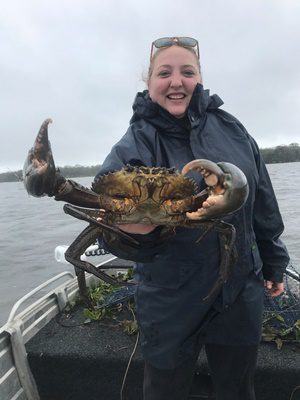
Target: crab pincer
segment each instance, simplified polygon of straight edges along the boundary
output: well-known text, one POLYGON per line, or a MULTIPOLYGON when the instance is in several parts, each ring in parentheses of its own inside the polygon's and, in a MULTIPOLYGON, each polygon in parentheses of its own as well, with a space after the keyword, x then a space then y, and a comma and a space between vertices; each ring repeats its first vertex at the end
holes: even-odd
POLYGON ((187 218, 194 220, 203 220, 221 218, 238 210, 244 205, 248 197, 249 189, 247 179, 243 172, 236 166, 227 162, 223 162, 215 163, 211 161, 203 159, 197 159, 199 160, 194 160, 185 165, 181 173, 185 175, 190 171, 197 171, 202 175, 207 187, 208 197, 197 211, 187 213, 187 218))
POLYGON ((56 170, 50 143, 48 139, 48 124, 53 122, 50 118, 43 122, 36 138, 33 146, 30 150, 24 164, 23 173, 23 179, 25 188, 30 195, 37 197, 48 195, 53 195, 56 177, 56 170))

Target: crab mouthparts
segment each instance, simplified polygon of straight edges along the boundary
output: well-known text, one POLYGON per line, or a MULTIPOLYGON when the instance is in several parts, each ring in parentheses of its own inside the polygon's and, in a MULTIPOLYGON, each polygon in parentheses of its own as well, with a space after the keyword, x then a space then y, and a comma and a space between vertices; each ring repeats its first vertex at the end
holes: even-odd
POLYGON ((151 219, 149 217, 145 217, 141 219, 141 223, 148 224, 152 224, 153 223, 151 219))

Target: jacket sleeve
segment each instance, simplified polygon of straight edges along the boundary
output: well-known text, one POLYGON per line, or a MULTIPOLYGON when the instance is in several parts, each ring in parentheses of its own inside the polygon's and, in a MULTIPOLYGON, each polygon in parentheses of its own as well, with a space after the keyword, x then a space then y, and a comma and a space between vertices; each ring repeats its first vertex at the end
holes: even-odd
POLYGON ((259 178, 257 190, 255 198, 253 214, 253 222, 254 230, 259 251, 263 264, 262 270, 264 279, 276 282, 282 282, 284 273, 289 262, 289 256, 286 247, 279 237, 284 230, 284 226, 270 178, 264 162, 262 158, 257 145, 252 138, 252 146, 256 160, 257 167, 259 178))
MULTIPOLYGON (((152 144, 148 137, 139 131, 139 127, 130 126, 127 132, 118 143, 114 145, 111 151, 104 161, 97 175, 102 175, 112 171, 118 170, 128 164, 135 166, 155 166, 156 164, 154 151, 152 151, 152 144)), ((166 244, 166 240, 171 233, 161 227, 157 227, 154 231, 146 235, 136 234, 126 234, 136 240, 138 244, 134 245, 123 237, 105 230, 100 241, 107 250, 119 258, 126 259, 137 262, 151 262, 166 244)))

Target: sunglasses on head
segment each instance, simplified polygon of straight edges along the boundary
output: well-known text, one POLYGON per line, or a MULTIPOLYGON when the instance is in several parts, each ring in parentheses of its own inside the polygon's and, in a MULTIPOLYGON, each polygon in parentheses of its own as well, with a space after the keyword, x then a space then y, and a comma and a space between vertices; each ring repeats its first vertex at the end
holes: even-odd
POLYGON ((163 37, 165 38, 160 38, 152 42, 150 58, 151 61, 156 51, 157 50, 163 48, 172 47, 170 46, 176 45, 181 46, 186 48, 190 48, 194 51, 198 58, 199 58, 199 47, 198 42, 196 39, 188 37, 163 37))

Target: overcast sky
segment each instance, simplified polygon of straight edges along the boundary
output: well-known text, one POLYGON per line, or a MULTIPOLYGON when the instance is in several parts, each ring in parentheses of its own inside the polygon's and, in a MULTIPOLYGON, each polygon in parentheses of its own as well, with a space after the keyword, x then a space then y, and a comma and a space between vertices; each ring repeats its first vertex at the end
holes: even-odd
POLYGON ((165 36, 191 36, 199 39, 204 87, 219 95, 225 103, 223 108, 238 117, 261 147, 268 147, 300 141, 300 0, 146 0, 0 0, 0 172, 22 168, 27 153, 43 120, 51 116, 53 123, 49 129, 52 147, 57 165, 92 165, 101 163, 113 145, 126 131, 132 111, 132 105, 136 92, 144 89, 143 76, 147 70, 151 43, 154 39, 165 36))

